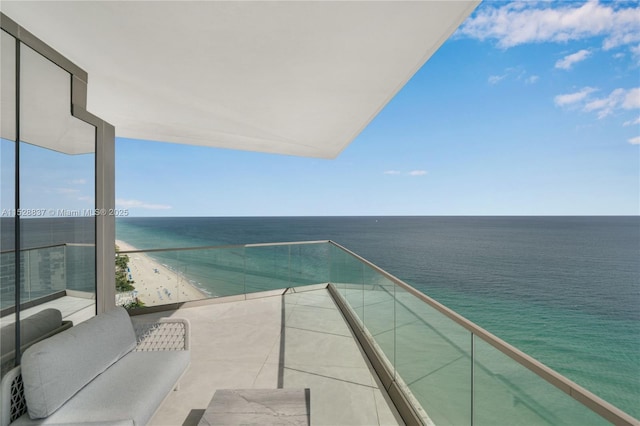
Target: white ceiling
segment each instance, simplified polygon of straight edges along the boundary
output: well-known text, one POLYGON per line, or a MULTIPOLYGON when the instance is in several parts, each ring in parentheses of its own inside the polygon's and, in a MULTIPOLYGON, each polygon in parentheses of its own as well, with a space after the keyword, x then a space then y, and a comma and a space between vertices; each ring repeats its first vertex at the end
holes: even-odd
POLYGON ((89 73, 87 110, 116 126, 116 134, 121 137, 326 158, 334 158, 350 143, 475 8, 479 1, 275 1, 158 1, 16 2, 3 0, 0 4, 1 11, 89 73))

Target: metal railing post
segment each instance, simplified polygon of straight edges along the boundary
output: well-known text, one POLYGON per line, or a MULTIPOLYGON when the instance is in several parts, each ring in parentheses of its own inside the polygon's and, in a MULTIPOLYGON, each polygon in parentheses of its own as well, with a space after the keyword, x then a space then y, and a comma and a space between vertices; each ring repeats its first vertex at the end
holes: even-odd
POLYGON ((470 346, 471 351, 470 362, 471 362, 470 369, 470 422, 471 426, 475 425, 474 424, 475 410, 475 387, 474 389, 475 381, 475 339, 474 333, 471 333, 471 348, 470 346))

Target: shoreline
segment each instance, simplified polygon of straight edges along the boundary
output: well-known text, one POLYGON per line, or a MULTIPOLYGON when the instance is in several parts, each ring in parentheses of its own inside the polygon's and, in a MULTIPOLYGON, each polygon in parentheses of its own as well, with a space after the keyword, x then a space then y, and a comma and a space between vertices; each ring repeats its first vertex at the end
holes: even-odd
MULTIPOLYGON (((212 297, 192 284, 188 278, 155 260, 144 253, 126 253, 129 259, 128 265, 138 299, 143 302, 146 306, 150 306, 204 299, 212 297)), ((121 251, 130 251, 139 249, 124 241, 116 239, 115 243, 121 251)))

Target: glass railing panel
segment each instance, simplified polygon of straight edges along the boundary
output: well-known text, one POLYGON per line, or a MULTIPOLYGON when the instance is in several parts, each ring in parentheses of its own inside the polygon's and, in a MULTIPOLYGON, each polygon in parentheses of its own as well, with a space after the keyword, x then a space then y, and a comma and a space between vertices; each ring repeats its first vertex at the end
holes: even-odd
MULTIPOLYGON (((230 296, 272 290, 283 289, 288 287, 327 283, 329 279, 328 257, 330 248, 327 243, 312 244, 284 244, 237 246, 189 249, 122 252, 117 255, 121 258, 126 256, 124 286, 116 284, 118 305, 127 305, 137 298, 145 306, 150 306, 208 298, 230 296)), ((123 281, 122 274, 116 281, 123 281)))
POLYGON ((0 280, 2 285, 0 285, 0 310, 15 305, 15 251, 7 251, 0 254, 0 280))
POLYGON ((95 245, 91 244, 67 244, 65 247, 65 260, 67 283, 67 289, 95 294, 95 278, 96 274, 95 265, 95 245))
POLYGON ((363 307, 364 299, 364 264, 350 254, 337 247, 333 246, 330 255, 330 281, 338 290, 356 315, 356 318, 362 327, 362 322, 364 311, 363 307))
POLYGON ((288 246, 290 251, 290 286, 300 286, 312 284, 328 283, 330 281, 329 272, 329 252, 332 246, 326 243, 304 244, 293 244, 288 246))
MULTIPOLYGON (((95 294, 95 246, 91 244, 60 244, 52 246, 26 249, 21 251, 20 260, 20 278, 21 288, 20 296, 22 304, 66 290, 73 290, 89 294, 95 294)), ((0 254, 0 277, 2 281, 2 309, 15 305, 14 295, 15 265, 15 253, 10 251, 0 254)))
POLYGON ((21 252, 21 301, 25 302, 53 294, 62 291, 66 290, 65 247, 65 245, 56 246, 36 249, 25 250, 21 252))
POLYGON ((225 247, 223 248, 179 251, 175 252, 176 263, 174 268, 178 275, 178 280, 181 287, 181 297, 186 298, 196 298, 198 290, 200 294, 199 298, 220 297, 242 294, 246 292, 244 268, 245 270, 245 249, 241 247, 225 247))
MULTIPOLYGON (((126 260, 122 264, 124 271, 116 267, 116 304, 131 308, 142 306, 154 306, 177 302, 188 298, 180 297, 182 292, 180 287, 178 273, 178 262, 176 258, 176 252, 162 252, 161 256, 157 256, 156 253, 136 253, 118 254, 117 258, 126 260), (124 280, 122 275, 124 272, 124 280)), ((118 265, 118 259, 115 264, 118 265)))
POLYGON ((474 425, 495 425, 498 418, 503 424, 550 425, 589 425, 610 424, 601 417, 568 395, 481 339, 474 337, 474 425))
POLYGON ((174 250, 124 253, 119 256, 127 256, 126 274, 133 288, 122 291, 117 296, 118 304, 127 305, 138 298, 143 306, 151 306, 182 302, 207 298, 229 296, 245 293, 244 271, 245 259, 243 247, 223 247, 225 248, 189 250, 174 250))
POLYGON ((395 333, 396 329, 395 308, 395 284, 391 281, 384 277, 372 267, 365 265, 363 271, 363 311, 362 315, 365 327, 388 362, 388 366, 392 372, 395 359, 395 333))
MULTIPOLYGON (((21 304, 30 301, 32 296, 32 290, 30 273, 32 268, 31 265, 31 258, 29 251, 22 251, 18 254, 19 258, 19 280, 18 280, 20 287, 18 296, 21 304)), ((38 288, 38 284, 36 283, 33 294, 44 293, 41 288, 38 288)))
POLYGON ((344 274, 343 271, 343 264, 346 258, 346 253, 342 250, 334 245, 330 245, 329 254, 329 283, 330 281, 342 296, 346 295, 345 294, 345 283, 342 282, 344 274))
POLYGON ((258 246, 246 247, 245 252, 245 292, 249 293, 279 289, 289 287, 290 279, 290 249, 288 245, 274 245, 272 246, 258 246))
POLYGON ((471 333, 432 307, 423 302, 398 285, 395 290, 396 340, 395 352, 396 380, 400 386, 406 386, 428 417, 437 425, 455 425, 470 424, 471 416, 471 333))

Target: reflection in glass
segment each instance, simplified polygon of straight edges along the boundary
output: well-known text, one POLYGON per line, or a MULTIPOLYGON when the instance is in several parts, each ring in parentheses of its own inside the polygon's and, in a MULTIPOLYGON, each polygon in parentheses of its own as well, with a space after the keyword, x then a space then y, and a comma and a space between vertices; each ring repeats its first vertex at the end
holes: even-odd
POLYGON ((70 155, 95 153, 95 128, 89 124, 71 116, 71 75, 64 70, 26 46, 21 45, 20 54, 21 65, 20 70, 20 135, 21 141, 70 155))
POLYGON ((0 210, 2 213, 0 219, 0 309, 11 306, 15 303, 15 142, 4 139, 0 139, 0 210))
POLYGON ((95 295, 95 127, 70 116, 71 78, 70 74, 28 47, 21 45, 20 128, 20 172, 21 248, 26 255, 24 262, 25 273, 21 284, 24 288, 23 301, 67 290, 74 290, 88 293, 89 298, 95 295))
POLYGON ((590 425, 609 424, 601 417, 540 377, 479 338, 474 338, 474 363, 474 424, 481 425, 495 424, 495 413, 499 413, 502 420, 506 424, 590 425))
POLYGON ((2 108, 0 110, 0 137, 14 142, 16 138, 16 83, 15 38, 8 34, 4 31, 0 31, 0 50, 1 54, 0 67, 0 96, 2 108))
POLYGON ((14 361, 8 360, 10 348, 16 348, 14 323, 19 320, 23 347, 62 327, 64 310, 54 299, 69 296, 85 298, 89 305, 94 304, 96 280, 95 261, 95 150, 96 128, 71 116, 71 75, 24 44, 19 45, 21 87, 17 88, 15 39, 2 31, 2 136, 0 148, 0 209, 2 213, 0 220, 0 320, 2 339, 2 372, 14 361), (17 105, 15 96, 18 89, 19 93, 20 123, 16 130, 17 105), (20 316, 16 311, 16 284, 20 289, 20 316), (20 256, 16 266, 16 249, 20 256), (16 235, 20 244, 16 248, 16 235), (48 306, 35 306, 44 303, 48 306))
POLYGON ((471 333, 432 307, 423 302, 402 288, 397 287, 395 292, 396 296, 396 377, 401 379, 421 405, 435 424, 454 425, 470 423, 471 415, 471 333))

